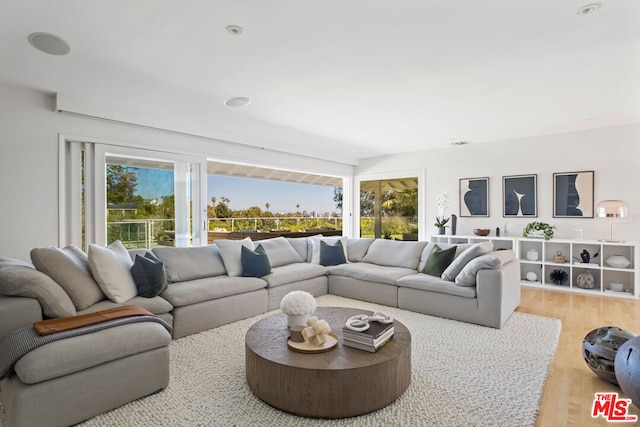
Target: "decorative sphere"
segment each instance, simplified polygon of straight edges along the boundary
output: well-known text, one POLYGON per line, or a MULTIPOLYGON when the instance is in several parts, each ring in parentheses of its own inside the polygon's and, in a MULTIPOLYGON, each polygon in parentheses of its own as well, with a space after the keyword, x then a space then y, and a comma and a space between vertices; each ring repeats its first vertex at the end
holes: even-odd
POLYGON ((528 272, 526 275, 526 279, 529 281, 533 282, 537 280, 537 274, 534 272, 528 272))
POLYGON ((630 398, 635 406, 640 408, 640 337, 635 337, 625 342, 619 349, 616 355, 614 364, 615 368, 615 374, 618 384, 627 398, 630 398))
MULTIPOLYGON (((607 326, 593 330, 586 335, 583 341, 582 348, 582 354, 585 361, 594 373, 600 378, 613 384, 618 385, 617 377, 614 366, 616 355, 621 347, 627 342, 636 337, 636 334, 619 328, 614 326, 607 326)), ((640 347, 636 347, 638 356, 640 360, 640 347)), ((640 382, 640 376, 636 379, 640 382)), ((640 361, 638 365, 640 368, 640 361)))
POLYGON ((576 286, 580 288, 587 289, 593 289, 595 286, 595 279, 593 275, 589 271, 585 271, 577 275, 576 282, 576 286))

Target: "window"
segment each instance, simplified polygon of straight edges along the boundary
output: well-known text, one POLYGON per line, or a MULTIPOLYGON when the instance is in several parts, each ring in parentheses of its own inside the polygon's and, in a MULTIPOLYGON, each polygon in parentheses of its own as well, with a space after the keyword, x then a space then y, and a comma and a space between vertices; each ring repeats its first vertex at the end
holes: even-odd
POLYGON ((292 232, 343 233, 343 178, 247 165, 208 160, 207 192, 207 213, 210 241, 221 238, 238 238, 242 236, 228 233, 266 232, 283 233, 292 232))
POLYGON ((147 248, 159 245, 172 245, 179 246, 200 245, 202 241, 206 242, 204 216, 206 208, 200 208, 202 198, 201 160, 181 155, 150 150, 128 148, 117 145, 95 142, 64 141, 61 170, 63 174, 61 181, 61 245, 75 243, 85 249, 91 243, 104 245, 120 239, 128 248, 147 248))
POLYGON ((420 220, 423 211, 422 204, 422 197, 420 190, 423 181, 424 171, 415 174, 400 177, 392 176, 358 177, 357 182, 357 189, 360 201, 358 222, 360 237, 370 237, 400 240, 417 240, 426 238, 422 234, 424 227, 420 220))

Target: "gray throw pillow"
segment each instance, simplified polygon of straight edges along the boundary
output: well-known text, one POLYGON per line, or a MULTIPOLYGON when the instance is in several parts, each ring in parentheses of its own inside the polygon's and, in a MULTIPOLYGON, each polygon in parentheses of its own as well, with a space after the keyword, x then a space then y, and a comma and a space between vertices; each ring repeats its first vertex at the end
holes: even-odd
POLYGON ((244 246, 254 251, 254 244, 248 236, 247 238, 240 240, 230 240, 224 239, 216 240, 214 243, 219 249, 228 277, 239 277, 243 275, 241 260, 241 247, 244 246))
POLYGON ((454 281, 456 277, 468 262, 477 257, 491 252, 493 248, 493 243, 489 241, 475 244, 464 251, 458 256, 454 260, 445 270, 442 274, 441 278, 450 281, 454 281))
POLYGON ((131 270, 133 263, 127 250, 124 246, 121 241, 117 240, 106 246, 102 246, 89 244, 88 255, 91 272, 102 290, 110 300, 116 303, 122 303, 131 299, 137 296, 138 292, 131 270))
POLYGON ((512 250, 499 250, 501 251, 492 252, 488 254, 477 257, 467 263, 455 279, 456 286, 471 287, 476 285, 478 271, 482 269, 499 269, 504 265, 512 261, 516 258, 515 252, 512 250))
POLYGON ((56 247, 36 248, 30 252, 31 260, 36 268, 51 278, 65 290, 77 310, 83 310, 104 299, 105 295, 93 277, 89 267, 88 256, 78 246, 70 245, 62 249, 56 247))
POLYGON ((261 240, 260 243, 268 257, 271 267, 276 267, 289 264, 303 262, 303 260, 296 250, 293 247, 289 241, 283 237, 278 237, 270 239, 261 240))
POLYGON ((48 276, 22 261, 3 258, 0 261, 0 295, 33 298, 37 299, 41 306, 44 315, 49 318, 55 318, 72 316, 76 316, 76 310, 74 305, 65 291, 55 282, 48 276))

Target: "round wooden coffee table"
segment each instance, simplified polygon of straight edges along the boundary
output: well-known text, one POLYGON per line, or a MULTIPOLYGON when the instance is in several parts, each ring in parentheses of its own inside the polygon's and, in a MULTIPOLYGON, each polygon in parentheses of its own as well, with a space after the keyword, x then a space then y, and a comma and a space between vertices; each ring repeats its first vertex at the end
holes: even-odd
POLYGON ((366 310, 336 307, 318 307, 313 315, 328 322, 332 331, 338 338, 338 346, 328 352, 312 354, 299 353, 289 349, 286 344, 289 336, 286 314, 281 313, 270 316, 255 323, 246 334, 245 343, 247 384, 256 396, 275 408, 301 416, 323 418, 342 418, 360 415, 380 409, 397 399, 409 386, 411 374, 411 337, 407 328, 399 320, 394 320, 395 335, 393 339, 376 353, 372 353, 348 347, 342 346, 342 328, 349 317, 358 314, 373 313, 366 310))

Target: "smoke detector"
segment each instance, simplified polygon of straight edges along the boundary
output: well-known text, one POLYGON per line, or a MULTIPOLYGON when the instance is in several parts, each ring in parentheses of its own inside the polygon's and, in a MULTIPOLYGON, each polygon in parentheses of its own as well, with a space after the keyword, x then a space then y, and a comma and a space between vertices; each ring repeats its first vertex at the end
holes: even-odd
POLYGON ((602 5, 599 3, 591 3, 593 4, 588 4, 583 6, 576 11, 576 13, 580 16, 584 16, 592 13, 599 9, 602 5))

